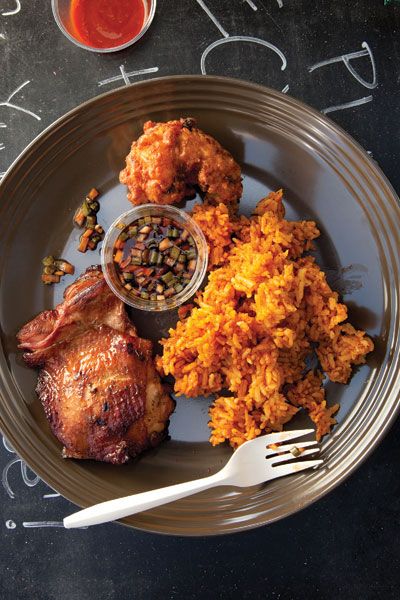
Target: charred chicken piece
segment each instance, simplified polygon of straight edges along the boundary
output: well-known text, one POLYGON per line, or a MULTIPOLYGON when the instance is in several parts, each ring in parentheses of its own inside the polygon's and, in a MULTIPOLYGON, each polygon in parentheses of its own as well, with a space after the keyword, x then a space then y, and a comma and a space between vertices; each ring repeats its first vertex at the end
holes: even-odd
POLYGON ((66 289, 63 302, 53 310, 45 311, 24 326, 17 335, 20 349, 24 350, 24 358, 27 366, 40 369, 36 389, 53 432, 64 446, 63 456, 84 459, 93 459, 121 465, 146 449, 157 445, 166 436, 169 417, 174 408, 174 403, 163 387, 154 367, 151 342, 138 336, 126 313, 125 306, 110 290, 99 267, 91 267, 66 289))
POLYGON ((128 199, 136 205, 148 202, 159 204, 175 204, 188 197, 194 197, 196 185, 204 194, 205 201, 215 203, 221 202, 236 205, 242 194, 241 169, 229 152, 222 147, 215 139, 197 128, 195 120, 191 118, 182 119, 159 123, 149 121, 144 124, 144 133, 132 144, 130 152, 126 158, 126 168, 120 172, 120 181, 128 186, 128 199))

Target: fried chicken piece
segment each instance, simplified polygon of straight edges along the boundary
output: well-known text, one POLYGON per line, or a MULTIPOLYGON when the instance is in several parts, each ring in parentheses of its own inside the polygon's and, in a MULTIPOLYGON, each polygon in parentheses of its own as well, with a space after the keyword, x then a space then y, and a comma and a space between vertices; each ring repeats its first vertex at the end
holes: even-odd
POLYGON ((124 463, 147 448, 158 445, 167 433, 168 419, 174 408, 174 403, 163 387, 154 367, 151 342, 138 336, 126 313, 125 306, 110 290, 99 267, 91 267, 65 290, 63 302, 53 310, 45 311, 24 326, 18 334, 19 348, 25 350, 24 357, 27 366, 40 369, 36 389, 53 432, 64 446, 63 457, 91 459, 118 464, 124 463))
POLYGON ((130 152, 126 158, 126 168, 120 172, 120 181, 128 186, 128 198, 133 204, 137 205, 149 202, 157 204, 175 204, 188 197, 194 197, 196 185, 205 195, 205 201, 215 203, 221 202, 235 205, 242 195, 241 170, 229 152, 222 147, 215 139, 198 129, 195 120, 190 118, 177 120, 161 123, 149 121, 144 124, 144 133, 132 144, 130 152))

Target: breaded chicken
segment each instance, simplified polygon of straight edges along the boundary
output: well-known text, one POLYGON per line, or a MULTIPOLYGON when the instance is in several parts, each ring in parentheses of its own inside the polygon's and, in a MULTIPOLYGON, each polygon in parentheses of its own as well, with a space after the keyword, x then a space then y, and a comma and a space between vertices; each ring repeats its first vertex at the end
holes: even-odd
POLYGON ((183 119, 163 123, 145 122, 144 133, 132 144, 130 152, 126 158, 126 168, 120 172, 120 181, 128 186, 128 199, 135 205, 151 202, 157 204, 174 204, 195 195, 197 186, 204 195, 205 202, 236 204, 242 194, 241 171, 239 166, 228 151, 223 148, 215 139, 198 129, 195 120, 190 118, 183 119))
POLYGON ((91 267, 66 290, 63 302, 53 310, 45 311, 23 327, 18 335, 19 347, 25 351, 24 358, 28 366, 39 369, 37 391, 53 432, 63 445, 63 456, 121 464, 150 447, 155 446, 166 436, 169 417, 174 408, 174 403, 162 385, 154 367, 151 342, 138 337, 135 328, 128 318, 124 305, 110 290, 99 267, 91 267))

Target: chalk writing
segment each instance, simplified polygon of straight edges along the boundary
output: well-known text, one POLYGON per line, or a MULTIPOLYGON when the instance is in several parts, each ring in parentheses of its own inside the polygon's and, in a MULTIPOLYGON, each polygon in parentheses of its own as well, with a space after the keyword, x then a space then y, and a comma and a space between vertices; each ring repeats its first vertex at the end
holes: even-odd
POLYGON ((283 0, 277 0, 278 7, 281 8, 283 7, 283 0))
POLYGON ((256 5, 251 1, 253 0, 245 0, 245 2, 254 10, 252 11, 257 11, 258 9, 256 5))
POLYGON ((24 528, 50 527, 64 527, 63 522, 51 521, 27 521, 22 523, 24 528))
POLYGON ((140 76, 140 75, 157 72, 159 70, 158 67, 154 67, 128 72, 126 72, 124 66, 120 65, 119 69, 121 74, 116 76, 114 76, 98 82, 99 87, 110 84, 110 83, 118 81, 124 81, 125 84, 128 85, 130 84, 130 77, 140 76))
POLYGON ((206 5, 203 0, 196 0, 197 2, 206 13, 210 19, 218 29, 222 35, 226 38, 230 36, 229 35, 219 22, 217 19, 206 5))
MULTIPOLYGON (((9 484, 8 479, 8 473, 11 467, 15 464, 20 463, 20 466, 22 479, 26 486, 30 487, 34 487, 39 483, 40 479, 35 473, 33 478, 30 478, 28 472, 28 468, 25 462, 16 455, 14 458, 10 460, 4 468, 2 474, 2 484, 5 490, 11 499, 15 499, 15 495, 9 484)), ((6 450, 11 453, 16 454, 15 451, 3 435, 3 445, 6 450)))
MULTIPOLYGON (((214 49, 227 43, 244 42, 261 45, 271 50, 278 55, 282 62, 281 69, 282 71, 286 69, 287 61, 285 56, 282 51, 273 44, 262 39, 249 36, 231 36, 222 26, 217 19, 206 5, 203 0, 196 0, 197 2, 205 12, 223 36, 223 38, 211 43, 204 51, 202 54, 200 62, 201 71, 203 75, 207 74, 206 67, 206 58, 214 49)), ((287 84, 282 90, 285 94, 289 88, 287 84)))
POLYGON ((3 436, 2 439, 3 445, 4 447, 8 452, 15 453, 15 451, 13 447, 10 444, 7 439, 3 436))
MULTIPOLYGON (((378 83, 375 62, 372 52, 367 42, 363 42, 362 45, 363 50, 342 55, 318 62, 307 69, 310 73, 322 67, 336 63, 343 62, 347 69, 356 80, 360 84, 368 89, 373 89, 377 87, 378 83), (372 71, 372 82, 367 81, 362 77, 359 74, 350 63, 349 61, 366 56, 368 56, 370 60, 372 71)), ((330 106, 321 110, 322 114, 327 114, 333 112, 355 107, 371 102, 373 100, 373 96, 369 95, 347 102, 330 106)))
POLYGON ((281 70, 286 70, 287 62, 285 56, 277 47, 270 43, 262 39, 245 36, 233 36, 227 38, 218 40, 209 45, 203 53, 201 59, 201 68, 202 74, 206 74, 205 61, 209 53, 215 48, 226 43, 235 42, 248 42, 262 45, 270 49, 278 55, 282 61, 281 70))
POLYGON ((15 529, 17 525, 16 524, 13 520, 10 519, 5 522, 5 524, 7 529, 15 529))
POLYGON ((343 62, 347 69, 360 84, 369 89, 374 89, 378 85, 375 62, 372 52, 367 42, 363 42, 362 45, 363 50, 339 56, 316 63, 307 69, 311 72, 324 66, 339 62, 343 62), (361 77, 350 63, 351 60, 363 57, 368 56, 370 60, 372 69, 372 82, 367 81, 361 77))
MULTIPOLYGON (((39 483, 40 479, 38 476, 31 478, 28 473, 28 468, 24 461, 17 456, 14 456, 7 464, 3 470, 2 479, 2 483, 5 490, 11 499, 15 499, 15 494, 11 488, 8 479, 8 470, 15 464, 20 463, 22 479, 25 485, 29 487, 33 487, 39 483)), ((63 522, 53 521, 24 521, 22 524, 24 528, 64 528, 63 522)), ((16 454, 14 449, 4 436, 2 439, 4 448, 11 453, 16 454)), ((5 523, 6 529, 14 529, 18 526, 13 520, 9 519, 5 523)), ((56 498, 60 497, 60 494, 56 492, 50 492, 52 493, 47 493, 42 496, 45 499, 56 498)), ((87 527, 82 527, 82 529, 87 529, 87 527)))
MULTIPOLYGON (((61 522, 55 521, 26 521, 22 523, 24 528, 63 528, 64 530, 64 525, 62 521, 61 522)), ((79 527, 79 529, 88 529, 87 525, 82 527, 79 527)))
MULTIPOLYGON (((27 529, 40 528, 60 528, 65 529, 64 525, 62 521, 23 521, 22 526, 27 529)), ((10 530, 16 529, 17 525, 15 521, 9 518, 5 523, 6 528, 10 530)), ((88 529, 88 526, 83 526, 78 529, 88 529)))
POLYGON ((11 16, 16 14, 20 12, 21 9, 21 5, 20 0, 14 0, 15 4, 15 8, 6 12, 1 12, 0 14, 3 16, 11 16))
POLYGON ((17 110, 29 115, 36 119, 40 121, 41 117, 29 110, 10 102, 15 95, 19 93, 24 87, 31 82, 28 80, 22 84, 13 92, 9 95, 6 101, 0 102, 0 106, 5 106, 9 108, 17 110))
POLYGON ((4 143, 0 143, 0 151, 5 149, 5 147, 4 143))
POLYGON ((13 458, 4 468, 2 474, 2 484, 3 486, 10 498, 15 498, 15 495, 10 486, 8 482, 8 472, 11 467, 15 464, 19 463, 20 462, 19 458, 13 458))
POLYGON ((39 483, 40 479, 36 474, 33 478, 30 478, 28 472, 28 468, 26 464, 23 460, 18 457, 15 457, 7 463, 3 470, 2 475, 2 484, 6 492, 11 499, 15 499, 15 495, 9 483, 8 478, 8 474, 11 467, 15 464, 20 463, 21 475, 22 479, 26 486, 31 487, 35 486, 39 483))
POLYGON ((370 102, 374 99, 372 95, 361 98, 345 103, 328 107, 321 110, 322 114, 327 114, 336 111, 344 110, 350 108, 356 107, 370 102))

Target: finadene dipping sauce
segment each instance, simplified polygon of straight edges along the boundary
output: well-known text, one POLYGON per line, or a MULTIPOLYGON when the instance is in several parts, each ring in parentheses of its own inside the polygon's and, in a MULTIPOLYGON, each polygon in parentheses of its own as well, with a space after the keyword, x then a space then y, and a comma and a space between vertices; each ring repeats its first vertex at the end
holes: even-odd
POLYGON ((145 10, 143 0, 71 0, 70 15, 75 37, 80 42, 93 48, 108 48, 123 45, 139 34, 142 29, 145 17, 145 10))
POLYGON ((113 259, 117 270, 118 276, 125 289, 131 294, 145 300, 162 301, 179 293, 189 284, 196 270, 198 255, 195 241, 189 231, 180 224, 169 218, 149 215, 134 221, 127 226, 122 226, 121 232, 114 245, 113 259))

